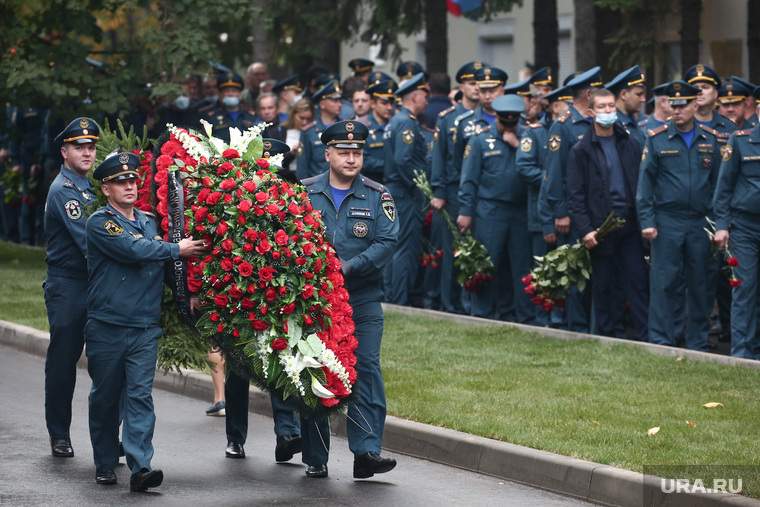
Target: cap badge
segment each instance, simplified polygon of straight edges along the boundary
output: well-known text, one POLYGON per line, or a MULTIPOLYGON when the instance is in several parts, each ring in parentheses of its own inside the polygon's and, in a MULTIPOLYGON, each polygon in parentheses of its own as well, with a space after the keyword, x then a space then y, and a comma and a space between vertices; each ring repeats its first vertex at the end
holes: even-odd
POLYGON ((491 73, 491 69, 489 68, 485 68, 484 71, 483 71, 486 76, 489 76, 491 73))
POLYGON ((705 72, 705 68, 702 64, 698 64, 695 69, 699 76, 700 76, 705 72))
POLYGON ((271 149, 271 142, 267 140, 268 141, 264 141, 263 144, 264 149, 269 150, 271 149))
POLYGON ((228 71, 227 76, 230 81, 233 80, 234 76, 235 75, 231 72, 229 72, 228 71))
POLYGON ((89 126, 89 122, 88 120, 83 118, 79 122, 79 126, 82 128, 88 128, 89 126))
POLYGON ((355 128, 355 126, 352 122, 348 122, 345 126, 345 130, 348 132, 352 132, 355 128))
POLYGON ((673 89, 676 90, 680 90, 681 88, 681 84, 679 83, 673 83, 673 89))
POLYGON ((473 64, 473 68, 477 70, 479 70, 481 67, 482 69, 482 62, 478 61, 475 61, 473 64))
POLYGON ((730 83, 726 83, 725 88, 726 86, 726 90, 730 91, 733 90, 733 84, 729 82, 730 83))
POLYGON ((123 164, 127 164, 129 161, 129 157, 128 153, 124 152, 119 155, 119 163, 123 164))

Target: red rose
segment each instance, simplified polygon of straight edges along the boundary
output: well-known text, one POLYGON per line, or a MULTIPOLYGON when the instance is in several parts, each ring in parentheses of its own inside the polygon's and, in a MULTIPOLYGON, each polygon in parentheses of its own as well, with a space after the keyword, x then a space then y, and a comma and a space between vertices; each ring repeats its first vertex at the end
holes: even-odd
POLYGON ((274 260, 278 260, 281 256, 281 254, 279 251, 275 250, 276 251, 272 251, 272 257, 274 260))
POLYGON ((271 302, 277 298, 277 294, 274 288, 270 287, 266 290, 265 297, 266 299, 271 302))
POLYGON ((228 252, 232 250, 234 244, 232 240, 233 239, 228 238, 224 240, 223 240, 221 244, 221 246, 224 250, 228 252))
POLYGON ((547 300, 546 302, 545 300, 542 306, 544 310, 549 311, 553 311, 554 307, 554 305, 551 301, 547 300))
POLYGON ((303 317, 303 320, 306 325, 311 325, 313 321, 312 317, 306 314, 305 314, 301 317, 303 317))
POLYGON ((217 332, 221 333, 222 332, 224 331, 224 324, 219 324, 219 326, 217 328, 217 332))
POLYGON ((314 251, 314 247, 313 243, 306 243, 303 247, 303 251, 305 255, 311 255, 314 251))
POLYGON ((739 263, 738 259, 734 257, 731 257, 727 259, 728 266, 735 267, 739 265, 739 263))
POLYGON ((228 226, 226 222, 224 221, 220 221, 218 227, 217 225, 216 234, 220 236, 224 235, 227 231, 228 230, 228 226))
POLYGON ((245 190, 249 192, 253 192, 257 189, 255 182, 249 180, 243 182, 242 185, 245 190))
POLYGON ((233 329, 232 333, 235 338, 236 336, 236 338, 240 336, 240 334, 238 330, 237 329, 233 329))
POLYGON ((234 266, 231 258, 227 257, 223 259, 222 259, 220 264, 223 270, 227 271, 231 271, 232 270, 234 266))
POLYGON ((272 280, 274 275, 276 271, 273 267, 269 266, 265 266, 258 270, 258 275, 260 279, 265 282, 268 282, 272 280))
POLYGON ((741 285, 741 280, 737 279, 733 279, 731 280, 730 281, 730 286, 732 287, 736 287, 740 285, 741 285))
POLYGON ((251 252, 253 249, 253 245, 250 243, 245 243, 242 248, 244 252, 251 252))
POLYGON ((320 398, 320 402, 323 406, 327 407, 331 407, 336 405, 339 403, 339 399, 336 397, 332 398, 320 398))
POLYGON ((234 199, 232 195, 228 194, 225 194, 223 200, 225 204, 230 204, 233 200, 234 199))
POLYGON ((241 302, 241 306, 245 309, 249 310, 255 307, 256 303, 248 298, 249 297, 244 297, 241 302))
POLYGON ((265 211, 273 215, 278 213, 279 211, 279 207, 275 204, 270 204, 265 207, 265 211))
POLYGON ((523 276, 521 280, 523 284, 528 285, 533 281, 533 277, 532 274, 528 274, 528 275, 523 276))
POLYGON ((237 286, 233 286, 229 291, 229 295, 234 298, 238 299, 242 298, 244 294, 242 290, 240 290, 237 286))
POLYGON ((269 162, 265 159, 257 159, 256 162, 258 166, 262 169, 268 169, 269 167, 269 162))
POLYGON ((216 205, 222 196, 223 195, 219 192, 214 192, 210 194, 209 194, 207 198, 206 199, 206 203, 210 205, 216 205))
POLYGON ((245 213, 249 211, 252 206, 252 202, 248 200, 242 200, 237 206, 238 209, 241 213, 245 213))
POLYGON ((304 289, 301 294, 304 299, 307 299, 313 296, 314 292, 314 286, 310 284, 305 284, 304 289))
POLYGON ((291 302, 293 303, 290 303, 284 307, 283 306, 282 312, 283 314, 288 315, 292 313, 295 309, 295 302, 291 302))
POLYGON ((218 174, 223 174, 228 172, 233 169, 234 169, 234 165, 229 162, 225 162, 219 166, 218 170, 218 174))
POLYGON ((220 317, 218 313, 216 312, 214 312, 210 314, 210 320, 214 322, 218 322, 220 319, 220 317))
POLYGON ((215 294, 214 297, 214 302, 218 307, 222 308, 226 308, 228 304, 228 297, 225 295, 219 294, 215 294))
POLYGON ((524 292, 529 295, 534 295, 535 291, 535 287, 533 284, 529 284, 524 288, 524 292))
POLYGON ((258 192, 254 195, 258 203, 261 204, 265 203, 268 200, 269 196, 267 193, 263 192, 258 192))
POLYGON ((274 340, 271 345, 272 349, 276 351, 284 350, 287 346, 287 340, 280 338, 275 340, 274 340))
POLYGON ((240 155, 238 151, 230 148, 225 150, 222 154, 223 157, 227 159, 236 159, 240 158, 240 155))
POLYGON ((266 239, 263 239, 255 249, 259 254, 263 255, 270 251, 271 250, 271 246, 266 239))
POLYGON ((301 257, 297 257, 295 260, 296 264, 299 266, 303 266, 307 262, 305 258, 301 257))
POLYGON ((275 243, 278 245, 283 246, 287 245, 289 238, 287 234, 283 229, 279 229, 275 235, 275 243))
POLYGON ((294 202, 291 202, 288 207, 288 210, 291 214, 295 215, 299 215, 301 214, 301 210, 299 206, 294 202))
POLYGON ((238 272, 239 272, 241 276, 246 277, 250 276, 252 274, 253 270, 253 266, 247 262, 242 262, 238 267, 238 272))
POLYGON ((240 256, 235 256, 233 259, 233 263, 236 265, 238 265, 242 263, 243 262, 243 258, 240 256))
POLYGON ((269 324, 263 321, 257 319, 253 319, 251 325, 256 331, 262 331, 266 330, 269 326, 269 324))

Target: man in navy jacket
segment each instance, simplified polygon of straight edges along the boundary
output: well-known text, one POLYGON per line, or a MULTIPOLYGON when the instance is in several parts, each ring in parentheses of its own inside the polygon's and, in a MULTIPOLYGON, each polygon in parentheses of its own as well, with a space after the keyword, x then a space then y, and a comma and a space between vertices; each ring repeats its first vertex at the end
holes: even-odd
POLYGON ((640 232, 635 202, 641 148, 637 141, 627 130, 616 124, 616 108, 614 95, 609 90, 599 89, 590 94, 589 113, 594 120, 593 128, 570 150, 567 168, 567 202, 571 223, 590 251, 593 273, 592 295, 598 334, 613 336, 615 313, 611 307, 613 289, 618 268, 623 270, 627 298, 629 302, 638 341, 648 341, 648 289, 644 245, 640 232), (596 239, 597 229, 611 212, 625 220, 623 227, 600 240, 596 239))

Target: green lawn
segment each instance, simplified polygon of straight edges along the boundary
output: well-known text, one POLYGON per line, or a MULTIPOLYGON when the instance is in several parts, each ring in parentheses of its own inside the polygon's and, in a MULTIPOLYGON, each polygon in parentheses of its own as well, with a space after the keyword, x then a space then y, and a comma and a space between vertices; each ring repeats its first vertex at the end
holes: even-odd
MULTIPOLYGON (((647 465, 759 466, 760 462, 760 370, 692 361, 653 355, 637 347, 586 340, 568 341, 498 326, 469 326, 388 312, 386 319, 382 359, 390 414, 413 420, 636 471, 647 465), (720 402, 724 407, 703 408, 707 402, 720 402), (647 429, 661 427, 657 434, 648 436, 647 429)), ((47 326, 41 287, 45 274, 44 252, 0 243, 0 318, 45 330, 47 326)), ((744 492, 760 496, 756 471, 753 478, 744 476, 744 492)), ((718 468, 714 476, 722 477, 718 468)))

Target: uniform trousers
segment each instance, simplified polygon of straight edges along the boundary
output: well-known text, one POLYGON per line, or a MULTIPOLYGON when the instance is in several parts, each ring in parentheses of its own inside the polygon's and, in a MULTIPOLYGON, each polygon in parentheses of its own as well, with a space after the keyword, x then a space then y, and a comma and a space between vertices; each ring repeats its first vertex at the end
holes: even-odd
POLYGON ((80 276, 60 276, 51 274, 50 270, 43 285, 50 330, 50 341, 47 351, 45 366, 45 413, 47 429, 51 438, 60 439, 69 438, 72 415, 72 401, 76 380, 76 365, 82 353, 84 345, 84 331, 87 320, 86 296, 87 290, 87 276, 85 272, 80 276))
POLYGON ((739 216, 732 218, 730 233, 730 245, 732 253, 740 263, 734 269, 734 274, 741 284, 733 288, 731 307, 731 355, 736 357, 760 359, 760 336, 758 336, 758 265, 760 257, 760 222, 739 216))
POLYGON ((486 247, 495 266, 494 279, 472 295, 472 316, 493 318, 497 310, 501 319, 507 316, 511 317, 510 312, 513 308, 516 321, 525 324, 533 324, 535 320, 535 312, 529 296, 524 292, 520 279, 530 272, 530 265, 529 235, 527 227, 527 210, 525 205, 514 205, 497 201, 481 199, 477 202, 474 223, 474 237, 486 247))
MULTIPOLYGON (((461 287, 457 281, 459 268, 454 265, 453 248, 453 235, 440 213, 435 213, 433 217, 434 223, 440 223, 442 252, 440 263, 441 303, 443 311, 460 314, 464 313, 461 287)), ((445 209, 454 222, 459 214, 458 185, 447 186, 445 209)))
POLYGON ((704 216, 697 214, 685 214, 660 211, 656 217, 658 236, 651 243, 650 294, 649 329, 651 343, 675 346, 678 329, 676 325, 678 317, 677 313, 683 309, 684 293, 682 289, 685 279, 686 293, 686 303, 688 314, 686 324, 686 347, 693 350, 707 351, 710 307, 714 296, 714 290, 708 290, 712 271, 710 255, 710 242, 703 229, 705 222, 704 216))
MULTIPOLYGON (((249 398, 249 380, 230 369, 225 382, 226 416, 226 432, 228 441, 243 445, 247 441, 249 398)), ((274 430, 277 437, 300 434, 300 429, 295 410, 284 402, 279 395, 273 393, 270 397, 272 406, 274 423, 274 430)))
POLYGON ((398 247, 386 269, 386 286, 385 301, 399 305, 406 305, 410 304, 409 295, 413 292, 422 246, 422 231, 423 215, 421 194, 416 188, 412 189, 390 182, 387 186, 394 200, 396 209, 396 218, 399 222, 399 228, 398 247))
POLYGON ((85 328, 86 352, 89 373, 93 383, 89 397, 89 426, 95 464, 98 470, 113 470, 118 466, 119 454, 119 434, 120 403, 123 389, 123 417, 122 440, 128 466, 133 474, 144 468, 151 469, 150 465, 153 454, 152 439, 156 420, 152 396, 158 349, 158 340, 162 335, 161 327, 135 328, 115 325, 95 319, 89 319, 85 328))
MULTIPOLYGON (((360 298, 351 295, 350 302, 353 308, 353 317, 356 328, 355 333, 358 343, 355 353, 357 360, 357 381, 355 386, 357 397, 348 407, 348 416, 347 433, 351 452, 356 456, 372 451, 380 453, 386 415, 386 399, 380 361, 380 354, 384 320, 381 304, 376 300, 362 302, 360 298)), ((302 461, 308 465, 327 464, 330 445, 330 430, 328 420, 312 421, 302 417, 302 461)))

